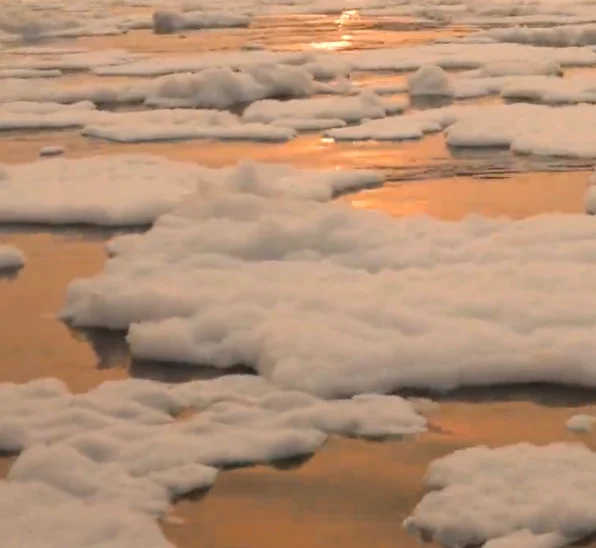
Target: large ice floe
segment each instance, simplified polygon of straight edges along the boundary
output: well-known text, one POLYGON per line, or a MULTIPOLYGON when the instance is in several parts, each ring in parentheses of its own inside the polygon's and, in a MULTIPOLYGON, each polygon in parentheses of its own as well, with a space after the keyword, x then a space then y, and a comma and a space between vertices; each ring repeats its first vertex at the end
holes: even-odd
MULTIPOLYGON (((213 173, 181 207, 162 216, 147 234, 120 237, 109 244, 110 257, 103 274, 71 283, 61 317, 77 326, 99 326, 126 330, 133 355, 140 358, 191 363, 223 368, 246 364, 277 384, 327 397, 411 387, 446 390, 460 386, 529 382, 596 385, 594 299, 591 274, 596 258, 596 226, 591 217, 582 215, 546 215, 519 221, 471 217, 459 223, 447 223, 423 217, 397 221, 382 213, 358 210, 329 201, 334 191, 375 183, 373 173, 315 172, 247 163, 213 173)), ((172 166, 169 180, 177 175, 172 166)))
POLYGON ((107 382, 85 394, 71 394, 57 379, 41 379, 21 385, 0 383, 0 449, 9 453, 20 453, 0 487, 0 527, 9 547, 44 548, 58 546, 133 548, 141 544, 154 548, 170 547, 154 520, 166 517, 172 501, 189 493, 210 487, 216 479, 218 468, 308 456, 318 449, 329 434, 371 437, 398 437, 422 433, 426 428, 426 419, 417 412, 415 404, 394 396, 362 396, 348 400, 327 402, 299 392, 285 391, 256 376, 230 376, 210 381, 197 381, 174 386, 151 381, 135 380, 107 382), (199 412, 184 419, 175 418, 181 411, 190 408, 199 412))
POLYGON ((506 147, 519 154, 589 158, 596 157, 596 138, 589 128, 596 122, 596 106, 583 104, 556 108, 542 105, 522 104, 488 106, 464 105, 433 109, 370 121, 360 125, 327 130, 325 136, 338 140, 395 140, 420 139, 430 133, 445 131, 446 141, 451 147, 506 147))
MULTIPOLYGON (((85 224, 105 226, 144 225, 151 223, 199 190, 225 188, 235 171, 229 169, 211 170, 192 163, 175 162, 154 155, 112 155, 79 159, 57 158, 42 159, 32 163, 4 166, 0 182, 0 223, 85 224)), ((260 178, 272 177, 270 184, 237 176, 239 186, 248 185, 247 192, 269 192, 273 194, 301 196, 315 200, 326 200, 336 193, 382 184, 383 176, 373 171, 301 170, 286 166, 263 166, 258 167, 260 178)))
MULTIPOLYGON (((101 111, 96 109, 94 103, 84 102, 68 105, 63 105, 55 103, 15 102, 0 105, 0 130, 36 129, 41 130, 76 128, 81 128, 80 133, 84 136, 119 142, 135 142, 188 139, 240 140, 278 142, 289 140, 297 135, 290 125, 277 124, 246 123, 238 116, 226 111, 203 109, 184 110, 180 109, 165 109, 142 111, 121 112, 101 111)), ((336 125, 321 127, 336 127, 341 124, 336 125)))
POLYGON ((426 477, 426 486, 433 490, 425 496, 404 524, 409 530, 447 547, 477 546, 489 541, 485 546, 492 548, 555 548, 583 538, 596 530, 596 501, 592 486, 596 479, 596 454, 581 444, 560 443, 538 446, 523 443, 494 449, 482 446, 461 450, 432 462, 426 477))

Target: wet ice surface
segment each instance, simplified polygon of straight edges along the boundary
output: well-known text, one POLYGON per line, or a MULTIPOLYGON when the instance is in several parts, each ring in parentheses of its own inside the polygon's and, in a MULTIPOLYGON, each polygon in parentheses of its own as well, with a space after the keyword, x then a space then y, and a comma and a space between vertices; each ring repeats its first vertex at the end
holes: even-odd
MULTIPOLYGON (((414 546, 400 522, 412 514, 415 529, 448 545, 490 541, 487 546, 557 546, 595 530, 593 516, 572 506, 575 487, 591 481, 592 455, 567 446, 469 454, 462 467, 506 469, 509 478, 544 465, 555 472, 567 466, 584 469, 581 479, 571 475, 558 493, 568 506, 566 518, 546 527, 551 510, 529 496, 551 488, 539 473, 527 480, 526 508, 540 523, 512 510, 508 483, 497 487, 476 474, 466 487, 483 515, 451 519, 453 508, 461 505, 456 482, 445 472, 442 514, 427 511, 434 501, 420 502, 423 467, 433 459, 467 446, 590 440, 592 391, 570 392, 550 386, 458 391, 446 398, 426 429, 425 419, 398 397, 385 411, 372 399, 354 415, 349 399, 329 408, 304 392, 342 393, 342 379, 321 375, 313 385, 297 366, 315 360, 349 362, 318 323, 318 357, 263 323, 256 338, 240 324, 256 310, 241 309, 230 324, 216 306, 208 324, 161 333, 162 325, 132 332, 138 354, 131 358, 124 334, 93 328, 73 332, 55 320, 72 278, 92 278, 106 268, 104 244, 113 237, 147 228, 85 229, 81 224, 148 224, 191 195, 200 177, 213 192, 213 174, 198 174, 196 163, 213 169, 233 166, 248 156, 260 163, 287 163, 305 169, 376 170, 386 186, 337 197, 357 209, 379 209, 398 217, 422 214, 458 222, 470 213, 516 219, 559 213, 524 225, 548 241, 531 247, 529 233, 508 235, 520 245, 511 272, 522 270, 540 303, 549 300, 555 280, 532 278, 528 263, 535 252, 547 271, 570 259, 590 280, 589 222, 576 214, 596 209, 593 191, 583 198, 595 155, 575 131, 593 112, 556 120, 566 131, 556 143, 544 122, 522 154, 503 137, 491 142, 503 111, 462 121, 448 113, 452 105, 492 108, 522 100, 548 105, 592 103, 595 56, 592 46, 594 14, 583 4, 484 7, 474 3, 380 5, 372 3, 239 6, 223 14, 197 2, 155 6, 173 10, 179 33, 156 35, 150 30, 153 7, 122 7, 106 18, 102 1, 89 6, 45 4, 42 11, 27 12, 11 2, 0 10, 0 79, 0 157, 6 177, 0 183, 1 213, 0 260, 10 263, 0 281, 0 300, 16 312, 0 329, 4 341, 2 380, 24 383, 39 377, 59 377, 79 396, 73 396, 58 385, 2 386, 13 412, 0 429, 5 449, 27 448, 10 471, 0 499, 13 500, 18 485, 20 514, 38 521, 40 500, 55 507, 33 531, 1 505, 0 516, 28 546, 47 546, 46 528, 61 528, 64 535, 115 529, 118 546, 166 546, 153 518, 161 515, 163 531, 174 544, 274 546, 281 537, 289 545, 329 546, 340 537, 345 545, 414 546), (280 382, 300 378, 301 395, 253 393, 222 378, 208 363, 190 366, 155 360, 198 351, 192 338, 207 327, 207 344, 196 353, 226 364, 239 348, 241 357, 267 355, 260 372, 267 377, 279 361, 290 372, 280 382), (280 469, 305 465, 290 473, 268 467, 220 473, 212 493, 199 502, 181 502, 175 509, 187 523, 168 517, 169 500, 214 482, 214 465, 311 455, 327 433, 379 436, 418 433, 417 439, 372 444, 331 439, 310 461, 275 463, 280 469), (328 137, 372 123, 394 125, 413 116, 440 117, 445 126, 417 141, 339 142, 328 137), (195 417, 170 406, 185 407, 204 390, 231 383, 195 417), (145 385, 105 384, 101 398, 92 395, 97 384, 130 376, 157 382, 145 385), (168 160, 140 159, 130 172, 114 156, 155 154, 168 160), (66 527, 81 499, 91 506, 78 517, 78 533, 66 527), (519 423, 522 416, 532 417, 516 434, 502 431, 501 422, 519 423), (429 66, 437 77, 414 84, 410 75, 429 66), (213 456, 198 449, 203 436, 225 453, 213 456), (178 443, 192 463, 167 460, 178 443), (35 449, 39 436, 52 434, 49 450, 35 449), (61 150, 63 159, 38 158, 43 151, 61 150), (501 30, 519 24, 553 29, 501 30), (221 513, 232 514, 233 527, 222 526, 221 513), (96 154, 95 164, 69 163, 96 154), (254 523, 270 522, 270 535, 254 523), (41 223, 72 225, 49 229, 41 223), (70 432, 72 422, 87 432, 70 432), (239 441, 238 424, 248 437, 239 441), (294 364, 288 348, 301 358, 294 364), (191 163, 186 173, 177 162, 191 163), (193 26, 228 27, 193 30, 193 26)), ((240 177, 241 193, 205 200, 231 228, 237 207, 256 216, 262 238, 277 232, 274 256, 290 241, 295 261, 310 261, 311 243, 300 249, 301 220, 318 210, 330 236, 342 216, 325 200, 348 187, 302 188, 318 204, 271 203, 296 221, 282 246, 283 223, 265 215, 262 201, 281 199, 256 177, 240 177)), ((570 321, 567 357, 574 357, 574 379, 591 386, 590 341, 579 304, 575 313, 558 305, 556 331, 570 321)), ((557 380, 567 375, 557 353, 536 353, 523 368, 528 380, 557 380)), ((131 296, 119 293, 111 302, 100 285, 74 314, 106 318, 131 296)), ((387 343, 379 331, 369 330, 369 342, 357 326, 335 324, 363 341, 350 360, 387 343)), ((139 255, 137 285, 143 274, 159 275, 159 261, 148 253, 139 255)), ((301 172, 272 181, 299 190, 312 176, 301 172)), ((581 302, 590 301, 586 284, 577 278, 564 284, 581 302)), ((367 318, 368 311, 338 304, 327 290, 324 295, 349 318, 367 318)), ((471 314, 489 324, 496 302, 486 302, 471 314)), ((534 321, 549 323, 537 306, 525 317, 522 332, 534 321)), ((276 292, 290 312, 301 282, 291 292, 276 292)), ((226 241, 242 258, 268 248, 245 247, 226 241)), ((347 384, 374 388, 359 371, 347 384)), ((486 225, 460 224, 456 229, 495 230, 485 218, 486 225)), ((319 244, 322 256, 348 236, 319 244)), ((492 259, 502 251, 489 242, 483 251, 492 259)), ((427 230, 440 239, 443 228, 431 220, 427 230)), ((314 312, 312 297, 293 313, 314 312)), ((419 245, 420 225, 403 249, 419 245)), ((422 331, 412 317, 401 328, 422 331)), ((153 296, 184 304, 174 293, 153 296)), ((271 267, 259 279, 278 280, 271 267)), ((242 362, 228 373, 251 372, 242 362)), ((125 237, 112 250, 136 244, 125 237)), ((237 306, 246 290, 236 286, 237 306)), ((516 376, 511 363, 503 375, 516 376)), ((162 223, 183 223, 173 216, 162 223)), ((462 381, 473 369, 459 372, 462 381)))

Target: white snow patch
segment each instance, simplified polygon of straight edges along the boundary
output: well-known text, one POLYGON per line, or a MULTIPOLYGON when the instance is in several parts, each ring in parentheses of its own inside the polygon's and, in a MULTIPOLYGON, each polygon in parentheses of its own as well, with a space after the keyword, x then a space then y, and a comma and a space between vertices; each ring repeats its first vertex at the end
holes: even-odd
POLYGON ((370 92, 364 92, 357 96, 303 99, 298 99, 287 101, 265 100, 251 104, 245 111, 243 115, 243 121, 250 122, 270 123, 282 119, 307 119, 342 120, 347 123, 357 122, 366 119, 382 118, 391 113, 402 112, 405 106, 401 104, 389 102, 370 92))
POLYGON ((596 136, 590 129, 596 122, 596 106, 583 104, 556 108, 541 105, 523 104, 511 105, 479 106, 473 105, 453 106, 409 113, 400 116, 371 121, 358 126, 327 130, 324 136, 338 140, 392 140, 419 139, 430 133, 445 130, 447 144, 458 147, 506 147, 519 154, 527 154, 581 158, 596 158, 596 136))

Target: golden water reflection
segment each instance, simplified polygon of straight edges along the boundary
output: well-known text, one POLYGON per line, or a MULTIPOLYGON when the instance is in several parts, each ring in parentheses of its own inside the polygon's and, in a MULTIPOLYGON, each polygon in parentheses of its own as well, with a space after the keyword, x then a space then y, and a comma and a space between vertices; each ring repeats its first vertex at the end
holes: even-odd
POLYGON ((354 208, 382 210, 396 217, 416 215, 426 215, 449 221, 458 221, 472 213, 493 217, 506 217, 516 219, 547 213, 584 213, 584 195, 590 171, 568 172, 520 173, 504 179, 482 179, 471 177, 459 177, 398 184, 390 184, 381 188, 368 190, 342 197, 343 201, 350 203, 354 208))

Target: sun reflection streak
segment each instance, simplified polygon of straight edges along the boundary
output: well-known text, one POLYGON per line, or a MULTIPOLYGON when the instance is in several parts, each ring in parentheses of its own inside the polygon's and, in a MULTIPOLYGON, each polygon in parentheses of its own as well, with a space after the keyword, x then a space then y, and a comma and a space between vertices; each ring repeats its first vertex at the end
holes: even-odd
MULTIPOLYGON (((339 40, 331 41, 312 42, 310 45, 313 49, 319 49, 331 51, 334 51, 346 48, 351 46, 353 37, 351 34, 342 34, 339 40)), ((359 19, 360 16, 357 10, 345 10, 334 22, 338 27, 338 31, 343 31, 346 26, 355 20, 359 19)))

